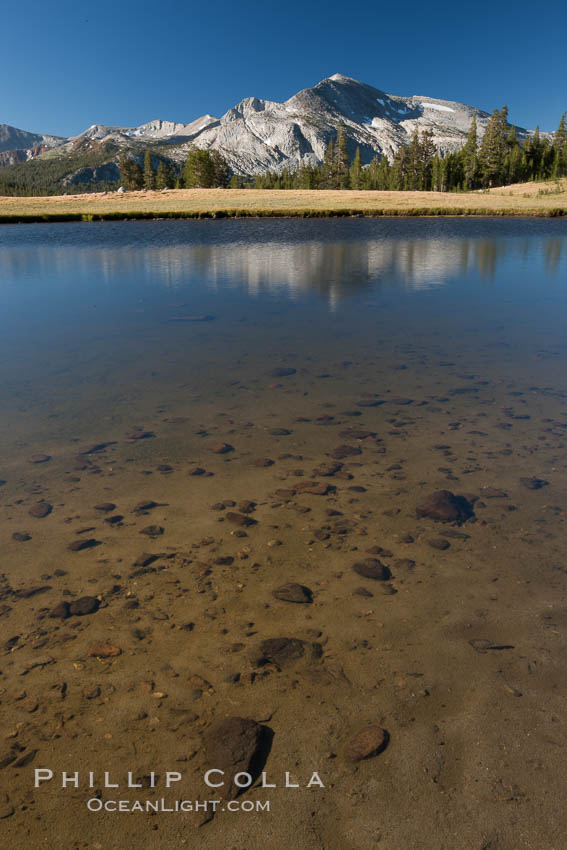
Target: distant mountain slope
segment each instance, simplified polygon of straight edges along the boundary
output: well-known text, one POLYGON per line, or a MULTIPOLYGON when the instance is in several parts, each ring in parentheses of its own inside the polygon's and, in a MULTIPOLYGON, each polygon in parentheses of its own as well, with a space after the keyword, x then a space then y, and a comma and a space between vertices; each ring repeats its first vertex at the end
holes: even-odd
POLYGON ((30 149, 38 145, 55 146, 66 140, 62 137, 50 135, 33 133, 21 130, 6 124, 0 124, 0 152, 2 152, 19 149, 30 149))
MULTIPOLYGON (((248 97, 227 111, 221 118, 205 115, 187 124, 156 119, 136 127, 93 125, 77 136, 65 138, 30 133, 0 124, 0 166, 24 162, 29 159, 54 157, 96 151, 99 166, 101 146, 110 145, 113 151, 128 150, 139 157, 142 149, 148 147, 181 163, 192 146, 220 151, 236 174, 251 175, 271 170, 294 169, 302 162, 318 163, 322 160, 325 150, 339 123, 345 124, 350 155, 360 146, 363 163, 367 163, 376 155, 391 158, 400 147, 408 142, 415 129, 432 131, 435 146, 442 152, 454 151, 463 145, 473 117, 477 119, 479 137, 483 134, 489 119, 488 113, 465 104, 417 95, 406 97, 388 94, 371 86, 340 74, 335 74, 311 88, 304 89, 282 103, 248 97)), ((518 139, 525 138, 528 133, 524 128, 516 127, 518 139)), ((116 154, 107 161, 115 166, 118 158, 116 154)), ((115 168, 100 173, 117 173, 115 168)), ((70 173, 66 185, 74 179, 70 173)))

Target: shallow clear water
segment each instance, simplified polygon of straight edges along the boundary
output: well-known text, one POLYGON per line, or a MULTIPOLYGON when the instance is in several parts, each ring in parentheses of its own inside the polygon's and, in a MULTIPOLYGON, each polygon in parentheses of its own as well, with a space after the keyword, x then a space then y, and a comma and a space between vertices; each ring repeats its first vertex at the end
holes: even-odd
MULTIPOLYGON (((556 848, 564 838, 555 789, 565 780, 564 756, 567 637, 567 456, 567 222, 559 220, 357 219, 107 223, 0 227, 0 508, 3 554, 0 588, 2 735, 21 757, 55 770, 159 772, 181 764, 192 800, 208 794, 196 777, 207 768, 204 740, 212 723, 228 715, 258 718, 276 733, 266 768, 277 783, 290 768, 304 783, 317 768, 328 786, 324 793, 252 790, 250 796, 272 795, 270 816, 216 818, 198 833, 199 847, 264 847, 267 833, 277 845, 329 850, 385 848, 500 848, 556 848), (475 510, 462 527, 445 525, 415 511, 419 502, 440 488, 465 496, 475 510), (322 657, 258 665, 258 643, 276 637, 322 642, 322 657), (361 728, 379 722, 391 739, 386 751, 353 767, 344 747, 361 728), (353 568, 370 554, 383 560, 392 578, 376 582, 353 568), (274 592, 289 581, 310 588, 312 604, 294 604, 274 592), (61 617, 61 606, 86 596, 99 600, 89 614, 61 617), (37 502, 51 510, 38 517, 37 502)), ((54 785, 35 790, 15 757, 7 762, 8 798, 1 813, 12 847, 54 844, 80 846, 147 846, 148 820, 88 813, 85 788, 61 797, 54 785)), ((155 847, 180 847, 193 840, 181 815, 154 818, 155 847)))
POLYGON ((4 227, 0 232, 0 402, 3 417, 17 417, 19 431, 55 442, 68 427, 87 438, 97 419, 150 416, 161 403, 189 411, 187 392, 206 400, 235 397, 228 381, 262 382, 270 368, 283 363, 299 370, 291 383, 297 392, 330 370, 336 383, 330 391, 331 401, 369 386, 380 368, 379 393, 414 387, 416 376, 433 393, 438 380, 465 371, 501 383, 508 378, 534 384, 561 384, 566 355, 564 312, 567 301, 567 230, 561 221, 441 220, 292 221, 172 222, 46 225, 4 227), (174 321, 204 315, 216 317, 210 321, 174 321), (347 378, 340 362, 353 361, 347 378), (439 360, 455 362, 436 371, 439 360))

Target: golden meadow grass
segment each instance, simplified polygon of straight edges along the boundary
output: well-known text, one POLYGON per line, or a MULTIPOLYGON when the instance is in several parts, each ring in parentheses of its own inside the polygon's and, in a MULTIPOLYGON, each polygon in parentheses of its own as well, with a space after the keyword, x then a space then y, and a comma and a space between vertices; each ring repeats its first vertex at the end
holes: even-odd
POLYGON ((259 190, 203 189, 129 192, 125 193, 93 193, 77 195, 38 197, 0 197, 0 222, 44 220, 94 220, 120 218, 260 216, 421 215, 503 215, 558 216, 567 214, 567 180, 555 182, 519 184, 486 191, 466 193, 355 191, 351 190, 259 190))

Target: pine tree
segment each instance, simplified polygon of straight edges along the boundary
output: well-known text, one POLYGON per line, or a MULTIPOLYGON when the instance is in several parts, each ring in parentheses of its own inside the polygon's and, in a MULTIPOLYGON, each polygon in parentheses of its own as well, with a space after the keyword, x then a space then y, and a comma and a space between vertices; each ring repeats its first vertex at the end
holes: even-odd
POLYGON ((137 161, 132 164, 132 171, 131 184, 130 188, 137 190, 143 188, 144 184, 144 175, 140 165, 137 161))
POLYGON ((421 146, 419 132, 416 126, 412 135, 407 151, 407 168, 402 183, 401 188, 413 191, 421 189, 422 168, 421 157, 421 146))
POLYGON ((226 161, 218 151, 213 150, 210 154, 212 169, 212 185, 217 188, 226 188, 230 174, 230 170, 226 161))
POLYGON ((329 141, 324 157, 321 168, 321 187, 325 189, 333 189, 338 188, 336 184, 335 163, 335 149, 332 137, 329 141))
POLYGON ((470 190, 477 187, 478 173, 478 150, 477 127, 476 115, 474 114, 468 134, 466 142, 461 152, 463 164, 464 184, 465 189, 470 190))
POLYGON ((507 107, 503 107, 502 111, 494 110, 487 125, 480 149, 479 162, 483 185, 489 187, 501 184, 503 175, 505 150, 505 133, 507 125, 507 107))
POLYGON ((564 113, 560 120, 557 130, 554 135, 553 142, 554 159, 553 168, 554 177, 561 177, 567 175, 567 113, 564 113))
POLYGON ((134 189, 139 187, 136 184, 136 179, 137 175, 134 167, 135 163, 124 152, 120 157, 118 164, 120 175, 120 181, 123 186, 128 189, 134 189))
POLYGON ((215 177, 213 161, 209 151, 197 148, 194 148, 189 151, 185 166, 184 176, 186 188, 210 188, 215 185, 215 177))
POLYGON ((357 147, 351 168, 350 169, 350 187, 354 190, 358 190, 362 188, 362 171, 363 173, 361 156, 359 147, 357 147))
POLYGON ((433 139, 433 134, 431 130, 425 130, 421 139, 420 153, 421 171, 420 189, 426 191, 431 190, 432 180, 433 161, 436 153, 435 145, 433 139))
POLYGON ((155 174, 152 163, 150 150, 146 148, 144 159, 144 188, 147 190, 153 190, 155 187, 155 174))
POLYGON ((390 179, 390 188, 393 190, 402 190, 406 187, 407 176, 409 171, 410 159, 407 145, 403 145, 396 153, 393 160, 390 179))
POLYGON ((347 146, 346 127, 341 123, 337 128, 337 136, 335 148, 336 174, 336 180, 337 184, 336 188, 341 189, 348 189, 350 182, 350 160, 347 146))
POLYGON ((174 182, 169 166, 162 160, 160 160, 158 166, 156 176, 156 189, 166 189, 173 188, 174 182))

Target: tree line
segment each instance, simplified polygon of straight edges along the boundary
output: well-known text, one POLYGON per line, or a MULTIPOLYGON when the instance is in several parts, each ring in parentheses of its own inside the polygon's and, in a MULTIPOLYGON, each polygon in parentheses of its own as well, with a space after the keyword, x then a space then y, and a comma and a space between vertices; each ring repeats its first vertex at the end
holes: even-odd
MULTIPOLYGON (((335 189, 468 191, 530 181, 556 179, 567 176, 567 122, 564 114, 556 131, 551 137, 540 135, 539 130, 520 141, 516 136, 515 129, 508 122, 507 107, 493 111, 481 140, 474 116, 465 143, 458 151, 442 154, 435 148, 432 132, 415 130, 408 143, 400 147, 390 162, 384 154, 363 165, 360 148, 350 157, 348 148, 346 127, 340 124, 328 144, 321 164, 301 163, 295 171, 285 168, 280 172, 268 172, 250 177, 232 173, 224 157, 217 151, 191 148, 183 165, 153 149, 129 154, 123 151, 117 156, 121 185, 128 189, 208 188, 309 189, 335 189)), ((73 181, 73 174, 82 168, 103 165, 119 152, 114 144, 106 144, 93 151, 69 154, 59 157, 39 158, 0 169, 0 195, 42 195, 91 191, 116 190, 116 183, 111 181, 73 181)))
POLYGON ((191 148, 182 171, 174 162, 153 156, 148 148, 144 155, 143 169, 138 160, 130 158, 125 152, 119 158, 120 183, 126 188, 132 190, 144 189, 148 190, 176 188, 224 188, 228 185, 230 170, 226 161, 218 151, 191 148))
POLYGON ((351 160, 347 149, 346 128, 342 125, 337 126, 336 137, 329 142, 321 165, 302 164, 294 171, 284 168, 281 173, 267 172, 252 178, 233 178, 231 185, 263 189, 344 189, 436 191, 468 191, 530 181, 554 179, 567 176, 567 126, 565 113, 552 137, 540 137, 539 129, 522 141, 518 140, 514 127, 509 125, 507 107, 492 112, 483 137, 479 140, 476 117, 472 121, 466 141, 461 149, 455 152, 442 154, 435 147, 431 130, 421 132, 416 128, 408 143, 400 147, 390 162, 385 155, 374 157, 369 164, 363 165, 359 147, 351 160))

